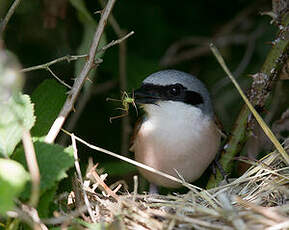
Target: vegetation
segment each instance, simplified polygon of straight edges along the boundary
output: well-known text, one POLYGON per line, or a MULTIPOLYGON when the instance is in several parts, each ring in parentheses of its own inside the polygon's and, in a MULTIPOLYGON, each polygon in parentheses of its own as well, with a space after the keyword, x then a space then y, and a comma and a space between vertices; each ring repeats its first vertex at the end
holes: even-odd
POLYGON ((285 0, 234 1, 172 1, 126 1, 44 0, 40 1, 2 0, 0 7, 0 216, 0 229, 137 229, 181 229, 185 228, 230 229, 280 229, 288 227, 288 153, 288 82, 289 3, 285 0), (207 85, 214 101, 215 110, 226 134, 220 153, 220 163, 228 177, 229 183, 225 185, 220 170, 215 176, 209 168, 204 176, 193 185, 134 161, 129 149, 133 125, 140 115, 134 103, 133 92, 150 73, 167 68, 176 68, 196 75, 207 85), (147 183, 137 175, 137 167, 142 167, 181 183, 184 188, 178 191, 161 190, 163 195, 146 195, 147 183), (106 102, 112 98, 121 98, 120 102, 106 102), (213 54, 215 53, 226 73, 220 67, 213 54), (223 63, 225 58, 228 67, 223 63), (229 79, 233 80, 236 89, 229 79), (243 94, 241 88, 248 93, 243 94))

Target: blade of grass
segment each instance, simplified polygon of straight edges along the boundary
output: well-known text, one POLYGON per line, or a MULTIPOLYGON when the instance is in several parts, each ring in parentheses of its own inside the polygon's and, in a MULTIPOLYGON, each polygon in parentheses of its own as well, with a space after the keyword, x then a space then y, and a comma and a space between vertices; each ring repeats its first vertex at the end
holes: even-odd
POLYGON ((226 65, 224 60, 215 45, 211 43, 210 48, 221 66, 228 76, 233 83, 236 88, 243 99, 252 113, 259 124, 265 133, 274 145, 284 159, 288 166, 289 164, 289 157, 287 153, 282 146, 273 133, 255 109, 246 96, 239 85, 226 65))

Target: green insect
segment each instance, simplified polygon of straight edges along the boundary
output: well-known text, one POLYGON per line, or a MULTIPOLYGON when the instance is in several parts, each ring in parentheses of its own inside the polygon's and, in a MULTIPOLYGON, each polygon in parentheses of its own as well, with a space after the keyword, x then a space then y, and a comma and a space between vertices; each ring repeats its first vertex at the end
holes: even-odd
POLYGON ((136 106, 134 97, 134 93, 132 93, 132 97, 130 97, 126 91, 123 91, 122 94, 120 101, 119 99, 107 98, 106 101, 114 101, 121 102, 122 104, 122 108, 116 108, 123 111, 124 111, 124 113, 120 115, 112 117, 111 116, 109 120, 111 124, 112 122, 112 120, 124 117, 128 115, 129 108, 129 104, 132 104, 135 109, 137 114, 138 114, 138 111, 136 106))

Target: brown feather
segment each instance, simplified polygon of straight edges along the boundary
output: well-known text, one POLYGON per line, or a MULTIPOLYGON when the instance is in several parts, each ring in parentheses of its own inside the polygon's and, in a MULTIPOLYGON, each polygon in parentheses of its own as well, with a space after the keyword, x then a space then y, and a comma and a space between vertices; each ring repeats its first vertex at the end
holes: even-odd
POLYGON ((130 146, 129 151, 134 152, 134 141, 136 136, 140 129, 143 122, 145 118, 143 115, 142 117, 138 118, 138 119, 134 127, 133 134, 130 139, 130 146))

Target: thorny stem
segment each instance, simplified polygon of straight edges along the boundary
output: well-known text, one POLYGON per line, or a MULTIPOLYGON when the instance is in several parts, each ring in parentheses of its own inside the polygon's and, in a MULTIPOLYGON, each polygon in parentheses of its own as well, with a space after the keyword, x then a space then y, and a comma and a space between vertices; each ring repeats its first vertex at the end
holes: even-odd
MULTIPOLYGON (((86 76, 83 80, 83 82, 78 79, 76 79, 76 80, 73 87, 72 88, 71 93, 68 97, 58 117, 54 122, 45 140, 48 143, 52 143, 58 134, 68 115, 73 108, 73 106, 77 98, 79 92, 84 82, 87 78, 87 75, 86 76)), ((99 52, 103 52, 107 49, 111 47, 120 43, 135 33, 132 31, 120 39, 119 39, 111 41, 110 43, 98 50, 96 51, 99 52)), ((93 68, 95 63, 89 68, 91 69, 93 68)), ((87 74, 89 73, 90 70, 88 70, 87 74)), ((82 76, 82 73, 79 75, 82 76)), ((87 68, 89 67, 85 67, 83 68, 87 68)))
MULTIPOLYGON (((289 12, 285 12, 282 16, 282 22, 279 26, 279 31, 276 39, 273 44, 273 46, 269 52, 263 65, 261 69, 259 74, 264 76, 262 84, 255 84, 254 88, 254 81, 251 87, 248 98, 250 99, 253 106, 264 106, 264 104, 269 95, 269 91, 272 89, 272 84, 278 76, 281 69, 288 57, 289 39, 289 32, 288 28, 289 24, 289 12)), ((232 172, 233 166, 233 158, 240 152, 243 147, 247 137, 249 130, 247 127, 249 120, 250 111, 247 105, 243 105, 241 110, 236 121, 231 135, 227 144, 227 148, 223 152, 220 161, 221 164, 226 173, 232 172)), ((212 175, 207 185, 207 188, 211 188, 216 186, 222 179, 222 175, 218 171, 216 176, 212 175)))
MULTIPOLYGON (((33 71, 37 70, 44 69, 46 70, 48 67, 57 63, 65 61, 69 62, 77 60, 80 58, 85 58, 89 56, 86 54, 83 55, 68 55, 58 58, 46 63, 39 65, 26 68, 25 68, 19 71, 22 72, 26 72, 33 71)), ((99 64, 100 62, 102 60, 99 60, 99 64)))
POLYGON ((88 59, 84 65, 79 75, 75 80, 74 84, 70 92, 70 94, 67 98, 65 103, 57 118, 54 122, 50 130, 45 139, 46 143, 53 143, 67 117, 73 108, 75 102, 87 77, 90 71, 94 66, 95 59, 95 55, 102 35, 110 13, 113 7, 116 0, 109 0, 105 8, 102 12, 101 18, 97 27, 90 49, 88 59))
MULTIPOLYGON (((51 65, 64 61, 71 62, 69 61, 74 61, 80 58, 84 58, 88 56, 89 55, 86 54, 82 55, 74 55, 76 56, 67 55, 63 57, 58 58, 46 63, 39 65, 22 69, 20 72, 27 72, 32 71, 39 70, 43 69, 48 71, 56 80, 66 87, 70 89, 72 88, 71 86, 67 84, 54 73, 50 68, 51 65)), ((102 61, 100 58, 97 62, 97 63, 101 63, 102 61)))
POLYGON ((21 0, 15 0, 9 9, 5 17, 1 23, 0 26, 0 40, 3 39, 3 35, 7 26, 8 23, 10 19, 14 13, 19 4, 20 4, 21 0))

